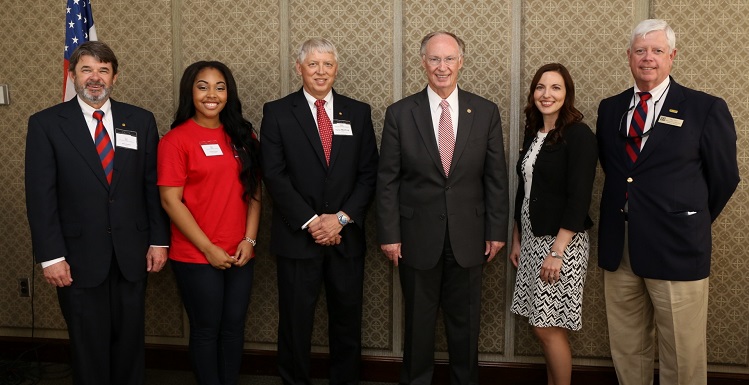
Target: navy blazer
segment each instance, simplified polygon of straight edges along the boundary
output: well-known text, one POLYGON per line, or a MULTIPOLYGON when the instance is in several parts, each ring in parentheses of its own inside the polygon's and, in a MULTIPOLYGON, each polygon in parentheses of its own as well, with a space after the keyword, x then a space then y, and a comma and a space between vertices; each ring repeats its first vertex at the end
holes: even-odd
POLYGON ((723 99, 681 86, 671 78, 671 85, 663 103, 659 118, 633 167, 627 166, 624 135, 620 131, 620 125, 626 124, 626 115, 632 103, 633 89, 628 89, 620 94, 603 100, 598 109, 597 133, 600 162, 606 176, 601 199, 599 241, 599 267, 615 272, 621 260, 624 244, 625 220, 622 209, 628 196, 628 227, 629 251, 633 272, 643 278, 686 281, 703 279, 709 276, 711 255, 711 224, 721 212, 739 183, 739 175, 736 153, 736 134, 733 119, 723 99))
POLYGON ((325 246, 317 245, 307 230, 302 230, 302 226, 316 214, 345 212, 355 223, 346 225, 341 232, 342 242, 334 248, 342 255, 348 257, 363 257, 365 250, 364 227, 365 214, 374 194, 378 157, 370 106, 366 104, 333 92, 334 121, 341 120, 350 122, 353 135, 333 135, 329 167, 326 162, 317 126, 306 98, 301 89, 281 99, 264 104, 260 136, 264 183, 271 196, 273 207, 270 249, 272 253, 289 258, 312 258, 323 254, 325 246))
POLYGON ((127 280, 135 281, 146 278, 146 255, 149 245, 169 245, 169 221, 161 206, 157 184, 156 164, 158 133, 153 114, 141 108, 111 100, 114 128, 134 132, 137 136, 137 150, 115 147, 114 168, 111 186, 107 183, 94 143, 77 99, 77 97, 32 115, 29 120, 26 149, 25 178, 27 211, 31 232, 33 250, 37 263, 65 256, 70 267, 74 287, 84 288, 98 286, 109 274, 111 261, 116 260, 123 275, 127 280))
POLYGON ((476 266, 485 262, 485 241, 506 241, 508 221, 508 184, 500 117, 497 105, 477 95, 458 89, 459 109, 457 136, 449 176, 445 176, 435 136, 427 91, 425 87, 421 92, 402 99, 387 108, 383 130, 377 189, 378 239, 380 244, 401 243, 402 263, 417 269, 427 269, 437 265, 443 249, 445 236, 447 231, 456 260, 462 267, 476 266))
MULTIPOLYGON (((533 171, 532 187, 529 202, 530 219, 532 231, 535 236, 551 235, 556 236, 561 227, 574 232, 581 232, 592 227, 594 223, 588 215, 598 156, 596 137, 587 125, 581 122, 567 127, 562 138, 555 144, 544 143, 537 157, 533 171)), ((522 167, 522 161, 536 134, 530 136, 526 135, 516 169, 519 179, 515 202, 515 220, 520 231, 521 212, 525 189, 522 167)))

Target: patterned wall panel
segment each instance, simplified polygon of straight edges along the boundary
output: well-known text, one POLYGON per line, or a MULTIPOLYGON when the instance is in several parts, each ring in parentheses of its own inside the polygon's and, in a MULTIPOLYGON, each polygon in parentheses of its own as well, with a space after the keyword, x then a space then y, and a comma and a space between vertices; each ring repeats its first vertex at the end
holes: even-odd
MULTIPOLYGON (((601 99, 619 92, 631 83, 625 52, 632 23, 632 6, 629 0, 606 1, 580 0, 565 2, 551 2, 540 0, 529 0, 523 3, 523 80, 521 86, 521 104, 524 109, 531 80, 537 69, 545 63, 560 62, 568 68, 575 82, 576 90, 576 106, 585 116, 584 121, 595 130, 597 106, 601 99)), ((597 228, 590 229, 591 249, 583 305, 583 330, 569 334, 573 357, 605 358, 610 356, 608 342, 602 274, 597 265, 597 228)), ((538 356, 543 354, 526 318, 515 316, 516 320, 515 333, 515 354, 538 356)), ((596 223, 603 176, 599 167, 590 213, 596 223)), ((517 131, 522 138, 522 126, 517 131)), ((523 114, 521 125, 526 121, 523 114)))
MULTIPOLYGON (((280 81, 279 58, 280 30, 279 17, 280 10, 278 1, 255 0, 236 1, 232 0, 223 0, 211 2, 182 1, 180 32, 182 57, 178 58, 183 68, 198 60, 216 60, 224 62, 232 71, 236 80, 244 114, 252 123, 255 129, 259 131, 262 114, 263 103, 279 97, 280 81)), ((266 192, 256 256, 253 290, 245 331, 246 342, 275 343, 277 326, 277 293, 275 259, 269 254, 270 201, 266 192)))
MULTIPOLYGON (((392 6, 390 2, 357 1, 316 3, 289 0, 289 64, 296 60, 296 50, 303 41, 312 37, 326 37, 336 45, 339 57, 339 67, 335 85, 336 91, 371 105, 373 122, 377 136, 381 134, 385 108, 392 102, 392 53, 393 25, 392 6)), ((393 328, 391 324, 392 314, 392 269, 379 251, 376 240, 374 211, 370 210, 366 226, 368 249, 365 265, 362 341, 364 347, 375 349, 391 349, 393 328)), ((315 326, 313 334, 313 344, 327 346, 327 326, 326 303, 323 295, 320 300, 315 318, 315 326)), ((291 92, 301 88, 300 78, 290 65, 291 92)))
POLYGON ((749 65, 746 59, 749 55, 749 19, 736 16, 749 14, 749 5, 746 1, 730 0, 700 2, 684 1, 659 1, 653 1, 653 16, 666 19, 676 31, 677 53, 672 74, 680 84, 719 96, 726 100, 734 118, 738 137, 738 153, 740 173, 743 180, 729 203, 713 225, 713 255, 710 288, 707 337, 708 341, 708 362, 719 364, 742 364, 745 368, 748 362, 747 349, 749 342, 749 291, 745 289, 749 283, 746 273, 749 269, 749 265, 743 251, 747 243, 745 224, 749 207, 748 169, 749 127, 749 102, 746 97, 746 90, 749 86, 749 65))
MULTIPOLYGON (((509 118, 507 109, 509 105, 510 57, 511 36, 510 32, 511 10, 509 1, 485 1, 478 3, 440 0, 431 2, 403 1, 403 88, 405 96, 421 91, 427 83, 419 54, 421 39, 431 31, 446 30, 454 33, 463 39, 466 45, 464 64, 460 74, 459 85, 462 89, 478 94, 498 104, 503 122, 503 128, 506 144, 509 118)), ((505 308, 506 294, 505 284, 506 254, 504 250, 496 256, 496 260, 485 267, 483 275, 481 329, 479 351, 483 353, 502 353, 504 349, 505 308)), ((448 351, 442 322, 438 322, 436 345, 439 352, 448 351)))

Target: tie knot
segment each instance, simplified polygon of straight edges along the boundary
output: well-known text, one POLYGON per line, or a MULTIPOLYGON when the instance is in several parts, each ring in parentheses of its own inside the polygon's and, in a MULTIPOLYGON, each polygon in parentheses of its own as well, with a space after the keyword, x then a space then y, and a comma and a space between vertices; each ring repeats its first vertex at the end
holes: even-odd
POLYGON ((315 101, 315 105, 318 109, 323 108, 326 102, 325 100, 321 99, 315 101))
POLYGON ((641 101, 644 102, 645 102, 651 98, 653 96, 648 92, 638 92, 638 96, 639 96, 641 101))
POLYGON ((443 110, 449 108, 449 104, 446 99, 445 101, 444 99, 440 102, 440 106, 441 106, 443 110))
POLYGON ((95 112, 94 110, 93 116, 96 120, 100 121, 103 119, 104 113, 104 112, 100 110, 96 110, 95 112))

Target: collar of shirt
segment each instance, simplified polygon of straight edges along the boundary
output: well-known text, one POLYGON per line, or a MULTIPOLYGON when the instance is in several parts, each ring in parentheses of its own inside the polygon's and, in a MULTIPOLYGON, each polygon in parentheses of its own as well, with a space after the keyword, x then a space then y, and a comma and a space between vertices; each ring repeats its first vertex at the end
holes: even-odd
MULTIPOLYGON (((435 137, 435 138, 439 138, 439 122, 442 110, 440 104, 443 99, 432 90, 431 87, 427 86, 427 92, 435 137)), ((457 137, 459 110, 458 91, 457 85, 450 95, 445 99, 449 104, 450 113, 453 126, 453 132, 455 139, 457 137)))
POLYGON ((80 97, 76 96, 78 102, 80 106, 88 127, 92 140, 95 141, 94 136, 97 122, 93 115, 96 110, 100 110, 104 112, 103 124, 115 149, 115 145, 114 126, 111 107, 111 101, 108 99, 101 108, 95 109, 80 99, 80 97))
MULTIPOLYGON (((317 126, 317 107, 315 106, 316 98, 303 89, 304 96, 307 101, 316 124, 317 126)), ((333 95, 332 90, 322 99, 326 101, 325 106, 325 110, 327 114, 329 119, 333 122, 333 95)))

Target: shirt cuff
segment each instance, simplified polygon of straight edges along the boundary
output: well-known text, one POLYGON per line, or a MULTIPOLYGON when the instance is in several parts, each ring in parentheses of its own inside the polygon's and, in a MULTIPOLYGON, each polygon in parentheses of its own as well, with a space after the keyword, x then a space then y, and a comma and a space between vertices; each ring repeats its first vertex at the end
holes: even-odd
POLYGON ((306 222, 303 225, 301 229, 303 230, 307 229, 309 224, 319 216, 316 214, 306 222))
POLYGON ((65 261, 65 257, 62 257, 47 261, 45 261, 40 263, 42 268, 45 268, 60 262, 65 261))
POLYGON ((150 247, 159 248, 169 248, 169 246, 167 245, 150 245, 150 247))

